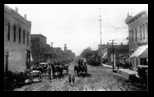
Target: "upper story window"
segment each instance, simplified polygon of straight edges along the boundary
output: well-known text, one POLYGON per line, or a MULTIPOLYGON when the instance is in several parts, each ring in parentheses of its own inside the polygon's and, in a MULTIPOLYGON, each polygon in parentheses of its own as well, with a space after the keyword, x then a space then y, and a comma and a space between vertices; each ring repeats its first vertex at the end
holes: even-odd
POLYGON ((147 36, 148 38, 148 22, 146 22, 146 24, 147 36))
POLYGON ((132 28, 132 44, 134 41, 134 30, 132 28))
POLYGON ((132 43, 132 40, 131 42, 132 38, 132 34, 130 29, 129 34, 129 42, 132 43))
POLYGON ((146 23, 147 25, 147 34, 148 32, 148 22, 146 23))
POLYGON ((19 27, 19 43, 21 43, 21 27, 19 27))
POLYGON ((25 44, 25 30, 23 30, 23 44, 25 44))
POLYGON ((129 30, 129 41, 131 44, 131 30, 129 30))
POLYGON ((140 40, 142 40, 142 25, 140 25, 140 40))
POLYGON ((29 32, 27 32, 27 45, 29 45, 29 32))
POLYGON ((137 43, 137 28, 135 28, 135 37, 137 43))
POLYGON ((11 28, 9 21, 6 26, 7 26, 7 40, 10 41, 10 26, 11 28))
POLYGON ((16 25, 13 26, 14 38, 14 43, 16 40, 16 25))
POLYGON ((145 39, 145 24, 143 24, 143 39, 145 39))

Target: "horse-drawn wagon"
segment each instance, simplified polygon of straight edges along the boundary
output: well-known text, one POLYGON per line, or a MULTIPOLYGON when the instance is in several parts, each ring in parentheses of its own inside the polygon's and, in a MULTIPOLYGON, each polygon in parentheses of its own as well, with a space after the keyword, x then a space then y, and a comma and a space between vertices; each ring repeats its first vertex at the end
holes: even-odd
POLYGON ((74 66, 74 71, 76 75, 79 75, 81 73, 87 73, 87 70, 86 59, 82 58, 78 60, 78 65, 74 66))
POLYGON ((30 70, 32 71, 27 71, 26 73, 27 79, 27 81, 28 79, 31 84, 34 80, 35 79, 37 78, 39 81, 42 81, 42 75, 41 71, 37 70, 30 70))
POLYGON ((51 65, 53 77, 58 76, 60 76, 64 74, 64 70, 67 75, 69 70, 68 68, 69 66, 67 64, 63 63, 56 63, 51 65))

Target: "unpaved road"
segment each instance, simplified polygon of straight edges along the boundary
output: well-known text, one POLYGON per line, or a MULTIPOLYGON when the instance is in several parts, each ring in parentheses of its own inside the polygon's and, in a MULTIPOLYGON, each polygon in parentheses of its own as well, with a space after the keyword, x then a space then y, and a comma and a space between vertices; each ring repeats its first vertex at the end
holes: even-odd
MULTIPOLYGON (((88 66, 88 73, 85 77, 81 76, 79 77, 75 77, 75 82, 72 86, 68 81, 68 77, 66 74, 64 77, 60 78, 58 78, 50 80, 46 77, 44 77, 42 82, 36 82, 29 85, 26 85, 20 88, 17 88, 13 90, 16 91, 132 91, 145 90, 139 87, 134 86, 129 82, 127 82, 127 78, 128 76, 122 74, 114 73, 113 73, 111 68, 104 67, 100 66, 95 67, 91 66, 88 66)), ((69 68, 69 73, 72 74, 73 74, 73 68, 76 63, 75 62, 71 62, 69 68)))

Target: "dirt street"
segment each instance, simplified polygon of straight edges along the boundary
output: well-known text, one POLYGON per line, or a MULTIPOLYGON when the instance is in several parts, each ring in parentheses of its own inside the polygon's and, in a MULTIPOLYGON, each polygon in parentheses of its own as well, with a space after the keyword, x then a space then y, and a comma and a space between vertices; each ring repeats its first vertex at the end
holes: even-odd
MULTIPOLYGON (((95 67, 91 66, 88 65, 88 74, 84 76, 75 77, 75 83, 72 85, 71 86, 68 80, 68 75, 63 76, 65 77, 59 78, 58 78, 50 80, 46 77, 43 78, 42 82, 36 82, 29 85, 26 85, 20 88, 17 88, 13 90, 16 91, 134 91, 143 90, 143 89, 132 85, 131 83, 127 81, 128 76, 123 74, 115 73, 113 73, 111 68, 104 67, 100 66, 95 67)), ((77 63, 73 62, 71 62, 69 68, 69 73, 72 74, 74 73, 73 69, 75 64, 77 63)))

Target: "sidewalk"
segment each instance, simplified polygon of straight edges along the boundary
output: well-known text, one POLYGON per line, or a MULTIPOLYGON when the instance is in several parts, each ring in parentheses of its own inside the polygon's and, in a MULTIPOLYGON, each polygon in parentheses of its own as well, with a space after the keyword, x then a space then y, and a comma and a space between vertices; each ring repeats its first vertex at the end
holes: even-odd
MULTIPOLYGON (((133 70, 125 69, 120 68, 119 71, 129 74, 134 74, 138 76, 138 75, 137 71, 133 70)), ((114 68, 110 65, 103 64, 104 67, 114 68)), ((116 68, 115 67, 115 69, 116 69, 116 68)))

